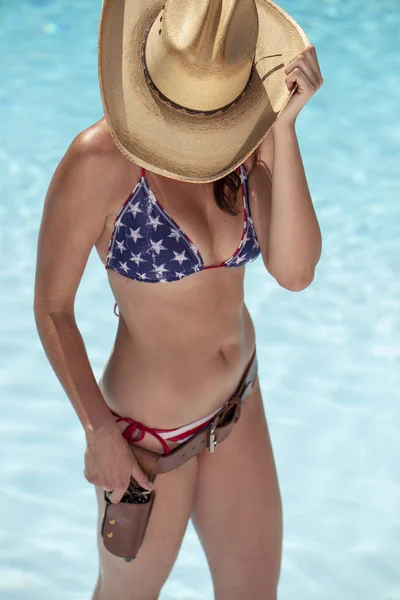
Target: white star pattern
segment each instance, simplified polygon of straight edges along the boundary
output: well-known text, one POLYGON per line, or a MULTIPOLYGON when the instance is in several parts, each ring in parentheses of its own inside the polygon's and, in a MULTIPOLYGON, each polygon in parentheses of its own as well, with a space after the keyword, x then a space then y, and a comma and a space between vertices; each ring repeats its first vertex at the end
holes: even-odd
POLYGON ((130 206, 128 210, 135 218, 138 213, 140 213, 144 212, 139 208, 140 200, 135 203, 135 204, 130 206))
POLYGON ((119 262, 120 266, 120 268, 126 273, 130 270, 125 261, 123 264, 120 260, 119 262))
MULTIPOLYGON (((159 283, 166 283, 170 281, 178 281, 193 273, 200 272, 205 268, 200 252, 195 245, 157 200, 147 184, 143 184, 136 195, 117 214, 114 224, 112 239, 107 250, 106 267, 113 269, 126 277, 146 282, 159 283), (158 241, 154 240, 153 235, 158 241)), ((240 267, 257 258, 260 253, 260 247, 249 210, 247 194, 247 173, 243 167, 237 170, 242 185, 246 215, 243 224, 242 237, 234 256, 217 266, 240 267)))
POLYGON ((171 232, 168 236, 168 237, 172 237, 176 239, 177 243, 179 241, 181 236, 179 231, 175 229, 171 228, 170 227, 171 232))
POLYGON ((135 254, 131 252, 131 258, 128 260, 135 262, 138 267, 141 261, 142 262, 147 262, 145 259, 141 258, 141 252, 140 252, 137 254, 135 254))
POLYGON ((254 228, 253 226, 251 230, 251 231, 253 242, 252 248, 254 249, 258 249, 259 248, 259 244, 257 238, 254 228))
POLYGON ((149 214, 149 219, 147 222, 147 224, 153 226, 153 227, 156 232, 157 227, 162 225, 161 221, 159 220, 160 218, 158 214, 155 218, 150 215, 149 214))
POLYGON ((143 238, 143 236, 139 233, 140 229, 140 227, 135 230, 131 229, 133 228, 129 228, 130 230, 130 237, 135 241, 133 242, 137 242, 138 238, 143 238))
POLYGON ((162 277, 164 273, 169 271, 169 270, 165 268, 165 263, 160 265, 157 265, 153 263, 153 267, 152 271, 155 272, 157 278, 162 278, 162 277))
POLYGON ((126 249, 124 245, 124 240, 120 241, 116 240, 116 242, 118 249, 121 253, 124 251, 126 251, 126 249))
POLYGON ((117 231, 118 232, 120 227, 125 227, 125 224, 121 222, 121 217, 120 217, 116 220, 115 224, 115 228, 117 231))
POLYGON ((247 253, 246 253, 241 256, 237 256, 235 260, 236 264, 238 264, 242 262, 242 261, 246 259, 245 258, 247 255, 247 253))
POLYGON ((147 194, 148 199, 153 205, 158 203, 153 192, 151 191, 153 190, 148 189, 147 194))
POLYGON ((252 217, 248 216, 248 220, 250 224, 252 239, 253 237, 253 243, 252 248, 254 249, 258 249, 259 247, 259 242, 258 242, 254 227, 252 217))
POLYGON ((178 261, 180 265, 181 265, 184 260, 188 260, 188 257, 186 257, 185 252, 185 250, 183 250, 180 254, 175 251, 173 251, 175 256, 174 257, 172 260, 174 260, 178 261))
POLYGON ((158 256, 159 255, 161 250, 167 250, 167 248, 166 248, 162 245, 163 239, 162 239, 157 242, 154 242, 150 237, 151 250, 155 252, 158 256))

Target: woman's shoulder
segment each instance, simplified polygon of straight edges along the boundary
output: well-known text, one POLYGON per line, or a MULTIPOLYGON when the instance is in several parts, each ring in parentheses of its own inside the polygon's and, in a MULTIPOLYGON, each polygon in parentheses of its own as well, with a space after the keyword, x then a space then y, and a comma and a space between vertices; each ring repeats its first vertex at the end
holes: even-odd
POLYGON ((115 145, 107 125, 105 118, 103 118, 78 134, 73 140, 69 149, 70 153, 78 157, 85 158, 90 158, 97 157, 98 159, 105 158, 109 160, 113 158, 117 159, 122 156, 115 145))
POLYGON ((57 171, 61 171, 68 180, 75 180, 79 185, 84 184, 83 180, 90 181, 95 187, 100 186, 105 192, 109 182, 110 186, 115 186, 115 182, 127 169, 127 160, 116 147, 107 126, 104 118, 77 134, 68 147, 58 166, 57 171))
POLYGON ((72 141, 60 161, 53 175, 49 188, 50 198, 59 198, 65 208, 69 207, 76 211, 75 199, 79 199, 80 207, 96 208, 101 212, 102 206, 106 214, 115 191, 118 187, 116 184, 124 170, 126 160, 116 147, 106 126, 105 121, 101 120, 88 128, 80 132, 72 141))

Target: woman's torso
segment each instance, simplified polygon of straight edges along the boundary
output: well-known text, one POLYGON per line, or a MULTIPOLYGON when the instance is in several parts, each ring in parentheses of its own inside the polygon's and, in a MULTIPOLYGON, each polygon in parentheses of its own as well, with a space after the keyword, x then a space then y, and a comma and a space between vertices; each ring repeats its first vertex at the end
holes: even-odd
MULTIPOLYGON (((107 405, 117 413, 133 418, 152 427, 173 428, 194 421, 219 407, 236 388, 242 373, 254 350, 255 334, 253 323, 244 302, 244 266, 232 268, 221 267, 192 273, 178 281, 150 283, 134 280, 108 267, 107 274, 119 309, 119 319, 115 343, 102 375, 101 386, 107 405)), ((216 265, 231 257, 237 248, 243 233, 243 206, 242 187, 238 192, 236 199, 237 216, 230 216, 218 207, 213 196, 213 183, 193 184, 174 180, 146 171, 146 181, 160 204, 187 235, 200 253, 205 265, 216 265)), ((115 190, 108 203, 109 207, 104 229, 95 245, 103 264, 106 264, 117 215, 140 181, 142 169, 129 161, 115 148, 103 119, 92 127, 109 151, 109 164, 115 175, 115 190)), ((249 171, 251 158, 243 164, 249 171)))

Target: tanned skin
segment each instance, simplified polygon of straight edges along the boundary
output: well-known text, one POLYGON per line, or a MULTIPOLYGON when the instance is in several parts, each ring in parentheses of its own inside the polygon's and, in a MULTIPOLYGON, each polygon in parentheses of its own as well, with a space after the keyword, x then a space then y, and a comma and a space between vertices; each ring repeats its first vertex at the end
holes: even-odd
MULTIPOLYGON (((158 285, 135 281, 110 270, 105 271, 119 307, 119 320, 115 342, 100 383, 95 380, 75 318, 74 300, 89 254, 94 246, 104 265, 116 215, 140 178, 141 168, 127 160, 115 147, 104 118, 76 137, 55 171, 46 198, 39 238, 34 309, 38 330, 47 355, 82 424, 86 435, 85 476, 95 487, 98 504, 98 534, 100 571, 92 600, 156 600, 174 564, 190 516, 209 561, 216 600, 275 599, 280 569, 282 542, 282 507, 275 464, 258 379, 230 436, 212 454, 205 451, 173 471, 156 477, 157 496, 142 546, 135 561, 128 564, 105 550, 99 532, 104 509, 103 490, 113 490, 112 502, 120 501, 132 475, 144 487, 152 488, 144 474, 140 470, 121 432, 126 423, 117 425, 109 409, 153 427, 174 428, 192 422, 218 408, 233 393, 255 349, 255 329, 244 299, 244 267, 203 270, 179 281, 158 285)), ((310 285, 321 250, 320 232, 306 182, 293 123, 274 126, 257 150, 243 163, 249 174, 250 209, 261 249, 266 279, 272 277, 287 290, 298 291, 310 285)), ((196 184, 178 181, 147 171, 148 181, 156 197, 189 236, 200 251, 206 265, 217 264, 231 256, 241 237, 243 225, 243 202, 240 189, 236 198, 237 216, 228 215, 218 207, 213 196, 213 184, 196 184)), ((140 444, 161 452, 161 445, 149 434, 140 444)))

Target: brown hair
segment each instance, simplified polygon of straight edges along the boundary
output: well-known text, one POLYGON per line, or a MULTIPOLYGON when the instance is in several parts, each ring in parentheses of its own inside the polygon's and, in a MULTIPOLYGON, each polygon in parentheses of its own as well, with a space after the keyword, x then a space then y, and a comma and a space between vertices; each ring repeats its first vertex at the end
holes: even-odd
POLYGON ((241 180, 238 174, 235 170, 222 178, 214 181, 214 194, 216 202, 219 208, 230 215, 234 216, 239 213, 234 208, 236 201, 236 196, 241 184, 241 180), (228 188, 228 193, 226 193, 226 188, 228 188))

